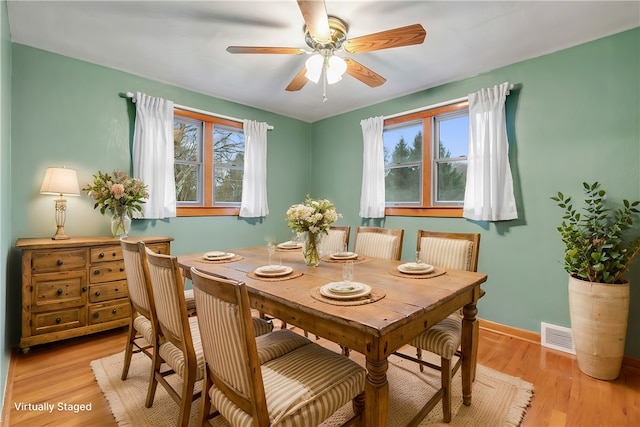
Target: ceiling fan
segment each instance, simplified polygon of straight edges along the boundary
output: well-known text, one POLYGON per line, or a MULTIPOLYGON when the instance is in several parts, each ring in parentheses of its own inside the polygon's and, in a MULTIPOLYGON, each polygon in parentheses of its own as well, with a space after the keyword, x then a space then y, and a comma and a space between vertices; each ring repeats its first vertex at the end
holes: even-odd
POLYGON ((308 79, 317 83, 322 77, 324 90, 322 102, 326 102, 326 85, 339 81, 345 72, 358 80, 371 87, 376 87, 385 83, 386 79, 353 59, 335 55, 340 51, 355 54, 385 49, 419 44, 423 43, 426 36, 426 30, 419 24, 411 25, 349 39, 347 35, 347 24, 339 18, 327 14, 324 0, 297 0, 305 23, 305 43, 312 49, 311 53, 301 48, 286 47, 230 46, 226 50, 233 54, 291 54, 296 55, 311 54, 303 67, 285 89, 289 91, 297 91, 303 88, 308 79))

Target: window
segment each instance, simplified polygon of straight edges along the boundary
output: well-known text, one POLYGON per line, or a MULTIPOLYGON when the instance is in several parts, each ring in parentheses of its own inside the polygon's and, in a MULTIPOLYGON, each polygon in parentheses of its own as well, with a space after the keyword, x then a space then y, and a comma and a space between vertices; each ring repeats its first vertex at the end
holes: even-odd
POLYGON ((177 215, 183 216, 238 215, 242 194, 242 185, 244 170, 244 136, 242 123, 177 109, 174 112, 174 170, 176 185, 177 215))
POLYGON ((458 217, 462 216, 467 166, 468 138, 468 102, 462 102, 386 120, 383 132, 385 167, 386 215, 429 216, 443 216, 458 217))

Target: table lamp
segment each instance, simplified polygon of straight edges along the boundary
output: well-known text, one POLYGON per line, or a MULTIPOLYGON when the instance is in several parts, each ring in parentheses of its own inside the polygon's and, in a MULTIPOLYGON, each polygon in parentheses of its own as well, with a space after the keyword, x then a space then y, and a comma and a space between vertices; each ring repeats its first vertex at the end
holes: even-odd
POLYGON ((66 218, 66 209, 67 201, 63 199, 63 195, 70 196, 79 196, 79 189, 76 171, 71 168, 47 168, 40 192, 42 194, 60 195, 60 198, 55 200, 55 213, 57 230, 52 239, 57 240, 62 240, 71 238, 64 232, 64 226, 66 218))

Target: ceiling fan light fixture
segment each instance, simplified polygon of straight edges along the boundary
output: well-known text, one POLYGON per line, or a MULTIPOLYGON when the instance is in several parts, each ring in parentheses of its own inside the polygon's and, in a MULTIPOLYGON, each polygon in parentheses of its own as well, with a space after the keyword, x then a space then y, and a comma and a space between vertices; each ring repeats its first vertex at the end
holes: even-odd
POLYGON ((327 78, 327 83, 331 84, 341 81, 342 77, 346 71, 347 65, 343 58, 333 55, 328 59, 327 70, 326 69, 327 78))
POLYGON ((323 69, 324 65, 324 58, 321 54, 317 53, 308 58, 305 63, 306 70, 305 77, 309 80, 317 84, 322 74, 323 69))

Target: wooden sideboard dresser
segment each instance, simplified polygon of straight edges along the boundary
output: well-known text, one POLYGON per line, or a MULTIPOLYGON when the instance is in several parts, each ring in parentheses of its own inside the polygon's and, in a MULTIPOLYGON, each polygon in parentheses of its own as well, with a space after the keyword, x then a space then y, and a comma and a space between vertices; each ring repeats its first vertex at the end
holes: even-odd
MULTIPOLYGON (((26 354, 31 346, 89 334, 128 325, 131 313, 122 251, 118 238, 108 237, 73 237, 66 240, 53 240, 49 238, 25 238, 16 240, 16 248, 22 250, 22 331, 20 347, 26 354)), ((171 237, 129 237, 143 242, 153 251, 169 255, 171 237)))

